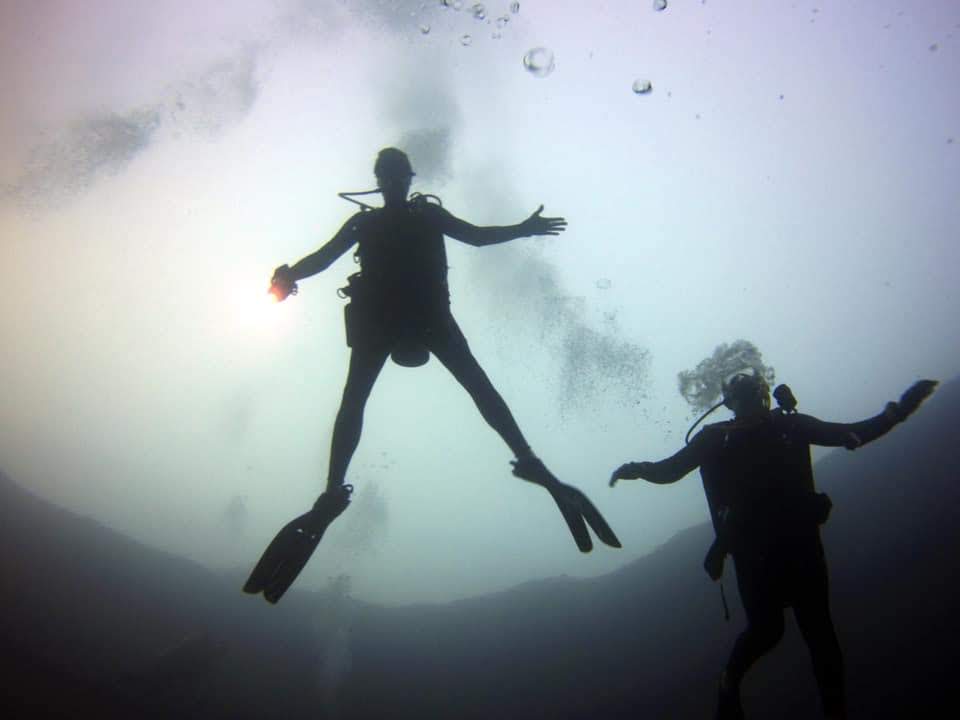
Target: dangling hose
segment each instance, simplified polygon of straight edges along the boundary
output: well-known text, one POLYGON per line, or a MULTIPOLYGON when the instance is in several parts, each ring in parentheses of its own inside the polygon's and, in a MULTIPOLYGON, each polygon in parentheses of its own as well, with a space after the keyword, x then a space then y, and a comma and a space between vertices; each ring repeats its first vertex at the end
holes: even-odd
POLYGON ((724 404, 724 400, 722 400, 711 407, 697 419, 695 423, 689 428, 685 437, 685 444, 689 444, 690 436, 693 431, 707 416, 724 404))
MULTIPOLYGON (((339 192, 338 196, 343 199, 360 206, 363 211, 367 211, 377 209, 374 207, 354 198, 355 196, 370 195, 382 192, 380 188, 367 191, 349 191, 339 192)), ((416 192, 410 195, 408 202, 412 205, 416 205, 422 203, 434 203, 442 207, 442 201, 438 196, 431 194, 425 194, 416 192)))
POLYGON ((338 196, 343 199, 360 206, 364 212, 375 209, 374 207, 356 199, 352 196, 370 195, 380 193, 382 191, 378 188, 367 191, 349 191, 339 192, 338 196))

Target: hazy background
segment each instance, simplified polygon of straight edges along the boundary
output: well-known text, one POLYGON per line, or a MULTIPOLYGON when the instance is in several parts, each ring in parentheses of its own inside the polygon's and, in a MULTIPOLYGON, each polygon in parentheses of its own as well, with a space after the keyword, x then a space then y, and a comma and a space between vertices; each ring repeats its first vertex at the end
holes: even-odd
POLYGON ((539 205, 570 222, 564 235, 479 250, 448 242, 453 309, 476 354, 536 450, 562 479, 586 489, 619 534, 625 548, 580 555, 547 493, 509 476, 509 451, 435 359, 417 372, 388 364, 368 405, 364 434, 347 479, 358 488, 353 505, 331 529, 301 580, 310 587, 346 571, 359 597, 389 603, 468 596, 555 574, 591 575, 617 568, 706 516, 697 476, 671 488, 605 486, 610 471, 624 460, 661 458, 679 448, 691 419, 675 380, 723 342, 749 338, 799 398, 802 411, 848 421, 876 413, 918 377, 952 377, 960 368, 956 245, 960 219, 960 6, 949 2, 672 2, 660 13, 648 2, 559 2, 485 3, 485 17, 430 2, 236 2, 221 8, 190 2, 0 3, 0 349, 0 463, 11 476, 40 494, 151 544, 215 567, 251 566, 278 527, 313 503, 325 480, 330 434, 346 371, 341 302, 334 293, 355 268, 347 256, 279 306, 268 303, 265 289, 274 266, 297 260, 327 240, 353 211, 335 192, 372 187, 373 157, 386 144, 407 148, 418 174, 413 190, 438 193, 451 212, 480 225, 517 223, 539 205), (545 77, 525 70, 522 56, 533 47, 550 48, 556 65, 545 77), (637 79, 651 81, 652 93, 633 93, 637 79))

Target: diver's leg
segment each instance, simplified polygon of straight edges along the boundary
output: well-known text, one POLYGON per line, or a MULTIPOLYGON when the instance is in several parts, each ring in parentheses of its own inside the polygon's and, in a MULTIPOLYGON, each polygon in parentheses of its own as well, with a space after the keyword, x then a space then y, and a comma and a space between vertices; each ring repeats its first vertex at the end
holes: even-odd
POLYGON ((781 640, 784 630, 783 609, 773 593, 769 579, 760 564, 753 559, 739 555, 735 559, 738 588, 747 618, 747 626, 736 640, 721 678, 717 718, 741 718, 740 697, 740 685, 745 674, 757 660, 772 649, 781 640))
POLYGON ((366 402, 389 353, 389 349, 385 344, 371 347, 352 348, 349 369, 340 407, 336 419, 332 437, 327 485, 328 490, 334 489, 344 484, 347 467, 358 445, 362 429, 363 415, 366 402))
POLYGON ((486 422, 498 433, 518 459, 530 458, 532 452, 507 405, 473 355, 463 334, 452 316, 448 315, 435 322, 426 338, 428 347, 437 358, 469 393, 486 422))
POLYGON ((810 559, 810 564, 804 578, 804 584, 794 605, 794 611, 798 626, 809 650, 814 672, 820 692, 825 715, 829 718, 841 719, 846 717, 845 706, 845 680, 842 653, 831 616, 829 605, 829 585, 828 574, 821 547, 818 554, 810 559))
POLYGON ((579 549, 584 553, 593 549, 587 524, 604 543, 612 547, 622 547, 619 540, 607 522, 584 494, 576 488, 562 484, 532 451, 508 407, 470 351, 467 342, 452 316, 447 314, 445 318, 436 319, 426 336, 427 346, 470 394, 485 420, 503 439, 517 458, 513 463, 513 475, 546 488, 556 503, 579 549))
POLYGON ((751 666, 761 657, 775 647, 782 637, 784 630, 783 609, 776 607, 769 607, 748 617, 747 627, 739 636, 729 657, 726 669, 727 682, 737 686, 751 666))

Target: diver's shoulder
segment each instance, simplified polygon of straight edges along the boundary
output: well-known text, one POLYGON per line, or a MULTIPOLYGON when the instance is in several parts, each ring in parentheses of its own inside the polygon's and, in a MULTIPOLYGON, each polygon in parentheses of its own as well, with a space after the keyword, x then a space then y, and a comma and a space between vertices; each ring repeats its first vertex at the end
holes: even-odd
POLYGON ((381 209, 377 208, 366 210, 362 210, 355 213, 345 222, 345 226, 349 228, 353 231, 362 233, 370 228, 378 222, 382 215, 381 209))
POLYGON ((697 441, 705 443, 716 442, 718 438, 723 437, 734 425, 734 420, 728 420, 709 424, 705 424, 699 432, 694 436, 693 441, 697 441))
POLYGON ((713 433, 727 430, 735 424, 735 420, 726 420, 708 424, 705 424, 701 431, 703 433, 713 433))

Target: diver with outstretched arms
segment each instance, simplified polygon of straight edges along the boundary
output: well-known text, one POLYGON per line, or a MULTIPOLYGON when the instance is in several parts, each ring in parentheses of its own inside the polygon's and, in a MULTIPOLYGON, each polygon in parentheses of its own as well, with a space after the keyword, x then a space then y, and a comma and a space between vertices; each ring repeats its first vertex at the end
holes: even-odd
POLYGON ((529 236, 556 236, 567 227, 563 217, 542 217, 543 205, 518 225, 478 227, 452 215, 434 196, 408 195, 414 173, 407 155, 397 148, 385 148, 379 153, 374 168, 378 190, 340 195, 362 206, 323 247, 291 266, 281 265, 274 273, 271 291, 278 301, 298 292, 298 282, 329 268, 331 264, 354 247, 361 269, 340 292, 351 300, 345 307, 347 342, 351 349, 347 379, 333 431, 326 488, 311 510, 292 521, 275 537, 243 588, 247 593, 263 593, 267 600, 276 603, 304 567, 328 525, 348 507, 352 486, 345 483, 347 468, 360 440, 365 403, 388 356, 400 365, 415 367, 426 363, 432 353, 471 396, 484 419, 500 435, 514 455, 513 475, 546 488, 557 504, 581 552, 593 548, 587 524, 605 544, 620 548, 619 540, 597 510, 579 489, 560 483, 533 452, 505 402, 474 357, 450 309, 444 236, 478 247, 487 246, 529 236), (355 195, 381 193, 384 205, 376 209, 354 199, 355 195))
POLYGON ((740 697, 740 684, 749 667, 778 643, 784 631, 783 608, 792 606, 802 635, 810 651, 825 717, 846 718, 843 660, 830 612, 827 567, 819 530, 832 508, 827 495, 816 492, 810 456, 810 445, 845 447, 851 451, 879 438, 913 414, 936 387, 936 381, 918 381, 875 417, 853 423, 832 423, 796 412, 796 400, 788 387, 782 384, 775 391, 780 407, 771 411, 769 387, 761 372, 747 371, 734 374, 722 384, 722 403, 735 414, 732 420, 705 426, 682 450, 660 462, 629 462, 614 470, 610 480, 611 488, 620 480, 642 479, 655 484, 672 484, 699 467, 717 539, 708 552, 704 565, 712 580, 720 579, 726 554, 734 558, 738 588, 748 624, 735 642, 719 683, 716 720, 738 720, 744 717, 740 697))

